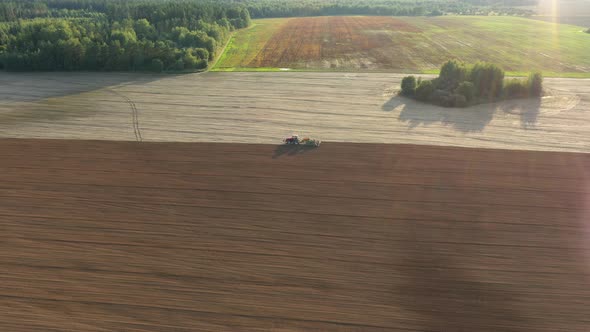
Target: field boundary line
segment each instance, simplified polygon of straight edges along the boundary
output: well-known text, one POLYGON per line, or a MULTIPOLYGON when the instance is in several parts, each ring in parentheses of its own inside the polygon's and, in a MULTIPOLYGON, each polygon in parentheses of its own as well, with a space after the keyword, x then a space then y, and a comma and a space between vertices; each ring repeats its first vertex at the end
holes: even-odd
POLYGON ((257 23, 252 23, 251 25, 245 28, 239 29, 232 31, 228 39, 220 53, 215 57, 213 63, 211 63, 205 72, 212 71, 219 71, 215 68, 224 55, 227 48, 233 41, 235 37, 235 36, 239 31, 252 29, 256 24, 257 23))
POLYGON ((237 30, 232 32, 224 46, 221 51, 214 59, 213 64, 212 62, 206 70, 206 71, 210 71, 215 69, 215 67, 217 64, 221 59, 225 53, 226 49, 228 46, 232 41, 237 31, 237 30))

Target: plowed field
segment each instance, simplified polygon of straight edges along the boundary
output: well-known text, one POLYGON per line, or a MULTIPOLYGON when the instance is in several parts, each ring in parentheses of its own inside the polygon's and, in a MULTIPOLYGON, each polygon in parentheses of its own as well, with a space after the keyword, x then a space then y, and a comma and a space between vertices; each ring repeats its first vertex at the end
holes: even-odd
MULTIPOLYGON (((408 32, 415 32, 419 31, 416 27, 398 19, 387 17, 323 17, 319 18, 307 18, 291 20, 271 38, 251 62, 250 65, 256 67, 279 67, 286 65, 321 61, 323 60, 338 59, 347 54, 349 59, 344 58, 340 61, 359 61, 360 66, 368 66, 368 63, 363 63, 363 59, 355 59, 353 56, 369 50, 373 50, 391 42, 387 35, 379 32, 385 30, 408 32)), ((324 64, 336 67, 337 63, 328 63, 324 64)))
POLYGON ((590 243, 590 155, 414 146, 357 144, 327 144, 315 150, 286 149, 269 145, 154 143, 40 140, 0 140, 0 231, 0 330, 13 332, 50 331, 380 331, 558 331, 587 332, 590 328, 590 243))

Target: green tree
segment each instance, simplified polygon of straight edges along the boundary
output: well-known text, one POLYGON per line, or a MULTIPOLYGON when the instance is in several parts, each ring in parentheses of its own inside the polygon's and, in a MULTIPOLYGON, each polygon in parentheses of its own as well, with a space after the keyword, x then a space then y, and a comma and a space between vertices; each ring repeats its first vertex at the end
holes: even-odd
POLYGON ((124 46, 132 42, 136 42, 137 40, 137 36, 134 30, 132 29, 126 29, 122 30, 120 29, 116 29, 118 30, 113 30, 111 33, 111 41, 119 41, 122 46, 124 46))
POLYGON ((206 60, 210 58, 210 54, 209 53, 206 49, 202 48, 195 48, 197 49, 193 49, 193 55, 200 59, 202 59, 206 60))
POLYGON ((505 82, 503 90, 505 98, 527 98, 530 94, 530 89, 527 82, 515 78, 509 80, 505 82))
POLYGON ((473 83, 466 81, 464 81, 460 83, 455 91, 455 93, 459 94, 465 97, 465 98, 467 102, 470 102, 475 99, 476 91, 475 87, 473 83))
POLYGON ((158 73, 160 73, 162 72, 164 68, 164 64, 161 60, 156 58, 157 59, 153 59, 151 63, 151 71, 158 73))
POLYGON ((450 60, 444 64, 441 68, 440 74, 437 83, 439 88, 442 89, 454 90, 459 84, 461 82, 465 81, 469 74, 468 68, 462 63, 455 60, 450 60))
POLYGON ((401 94, 405 96, 413 96, 415 93, 416 88, 417 84, 416 78, 413 76, 407 76, 402 79, 401 86, 401 94))
POLYGON ((141 40, 146 39, 151 40, 155 40, 157 37, 157 33, 155 29, 150 23, 147 19, 143 18, 136 21, 135 20, 134 26, 134 30, 138 39, 141 40))
POLYGON ((172 69, 177 71, 181 71, 185 69, 185 65, 183 60, 182 59, 178 59, 174 64, 172 69))
POLYGON ((530 96, 536 97, 540 97, 543 93, 543 77, 541 73, 537 72, 538 73, 533 73, 529 75, 528 80, 528 84, 530 96))
POLYGON ((477 96, 493 100, 500 96, 502 92, 505 73, 500 67, 494 64, 486 63, 477 63, 472 69, 470 75, 471 77, 470 81, 475 85, 477 96))
POLYGON ((421 101, 428 101, 434 92, 435 91, 435 87, 432 81, 427 80, 423 80, 417 87, 415 93, 416 99, 420 100, 421 101))
POLYGON ((195 69, 199 61, 199 59, 193 55, 193 54, 192 50, 188 49, 187 49, 184 54, 182 59, 184 64, 184 69, 195 69))
POLYGON ((58 42, 58 48, 61 48, 63 51, 63 69, 70 70, 75 70, 80 69, 83 63, 85 55, 85 50, 78 39, 74 38, 70 38, 70 39, 66 41, 62 41, 58 42))

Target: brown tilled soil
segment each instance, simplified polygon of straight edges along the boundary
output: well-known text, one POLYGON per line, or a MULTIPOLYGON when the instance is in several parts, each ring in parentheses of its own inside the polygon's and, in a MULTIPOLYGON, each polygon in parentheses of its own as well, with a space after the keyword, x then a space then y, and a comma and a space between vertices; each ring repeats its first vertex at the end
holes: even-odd
MULTIPOLYGON (((251 62, 247 67, 307 67, 311 63, 317 65, 325 61, 329 64, 330 60, 339 59, 343 62, 358 62, 355 67, 362 68, 368 68, 373 65, 367 60, 376 56, 375 49, 392 43, 390 35, 384 32, 421 32, 419 28, 405 21, 390 17, 361 17, 357 16, 351 17, 335 16, 337 17, 308 17, 291 19, 270 38, 264 47, 251 62)), ((392 61, 391 56, 379 60, 379 65, 389 68, 392 61)), ((350 68, 351 64, 345 65, 341 67, 350 68)))
POLYGON ((517 331, 590 331, 590 155, 579 154, 470 149, 426 146, 328 143, 313 151, 264 145, 26 140, 0 140, 0 233, 0 331, 517 331))

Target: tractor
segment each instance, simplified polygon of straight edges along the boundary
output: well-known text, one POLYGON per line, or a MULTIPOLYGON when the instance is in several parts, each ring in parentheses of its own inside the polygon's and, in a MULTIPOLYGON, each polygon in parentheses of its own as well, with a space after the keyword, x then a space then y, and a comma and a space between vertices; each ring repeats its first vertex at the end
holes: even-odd
POLYGON ((304 146, 319 147, 321 143, 321 141, 316 139, 312 139, 308 137, 307 137, 300 139, 297 135, 293 135, 283 140, 286 145, 297 145, 304 146))

